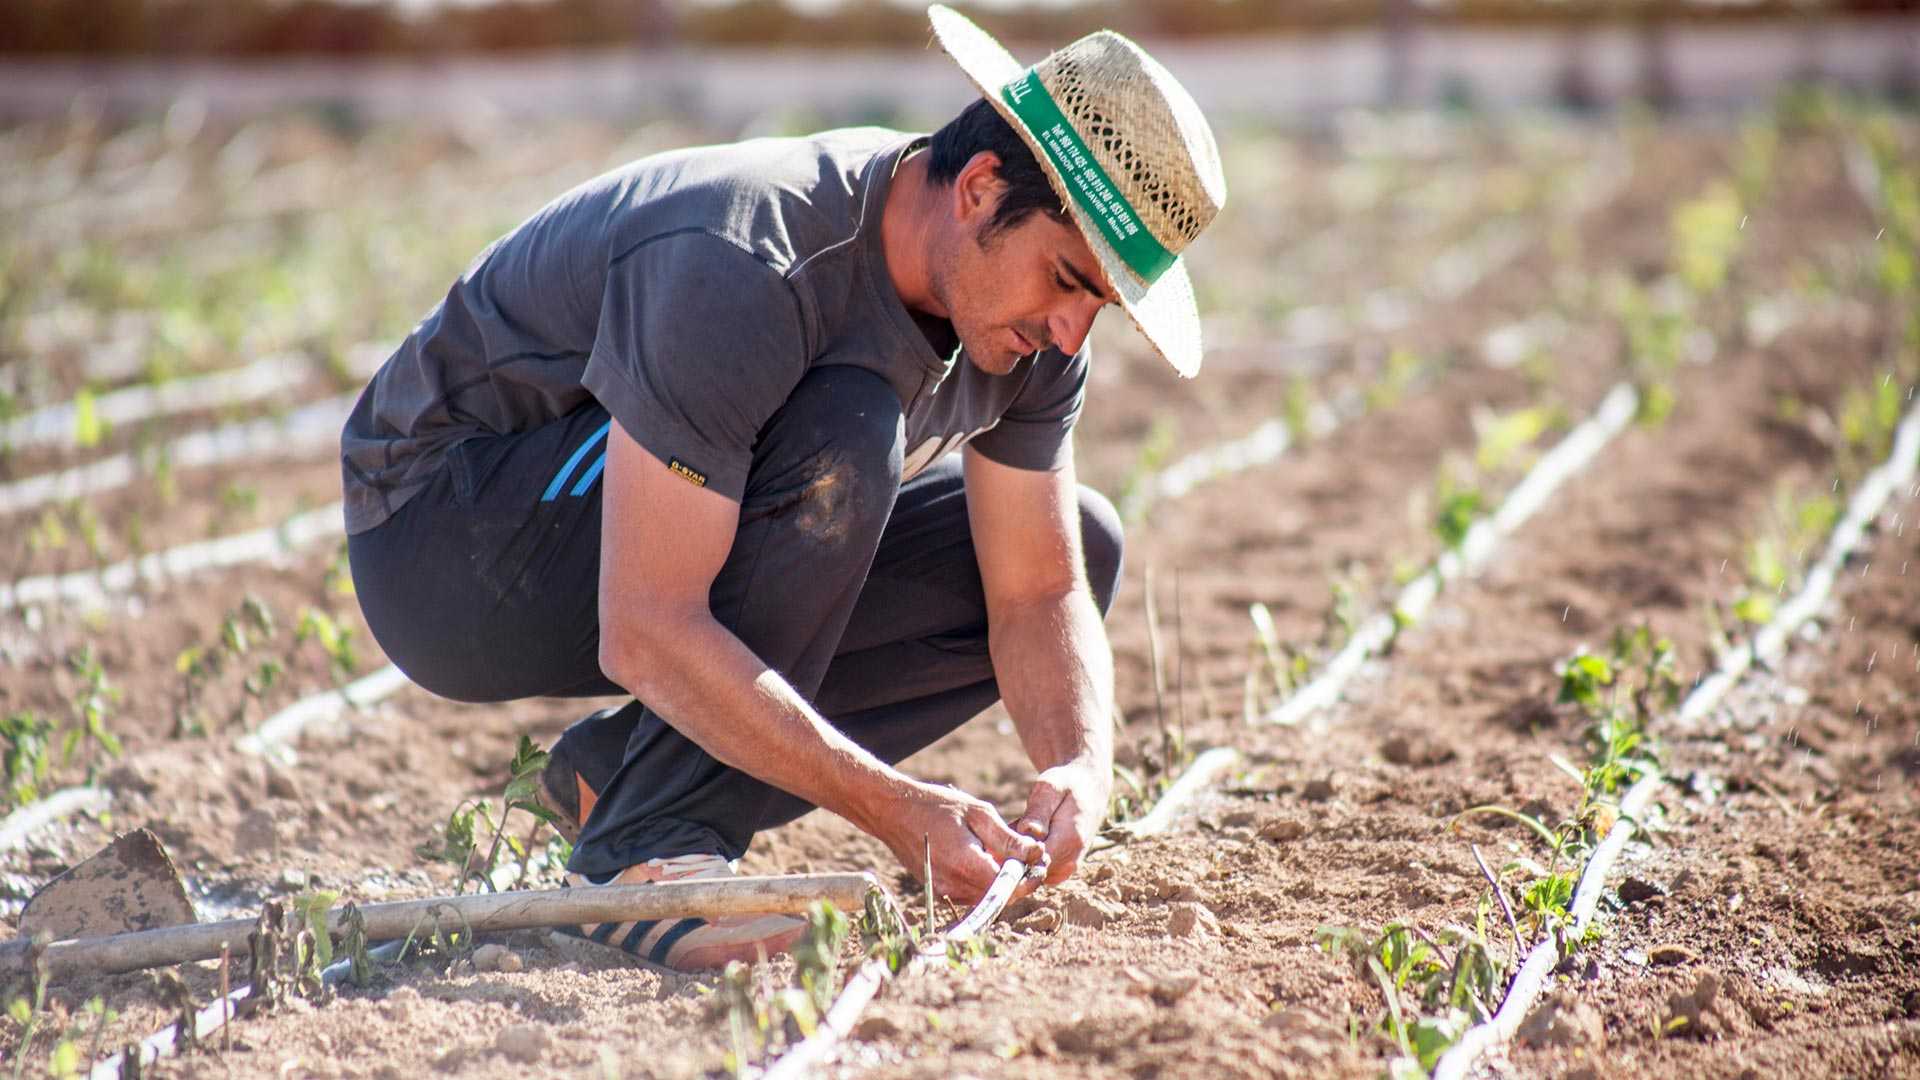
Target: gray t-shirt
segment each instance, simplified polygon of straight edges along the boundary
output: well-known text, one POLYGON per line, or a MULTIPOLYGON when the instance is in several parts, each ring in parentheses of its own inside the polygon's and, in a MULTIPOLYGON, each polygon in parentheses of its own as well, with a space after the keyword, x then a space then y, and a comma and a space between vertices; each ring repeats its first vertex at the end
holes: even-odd
POLYGON ((758 432, 813 366, 853 365, 887 378, 906 410, 907 476, 968 440, 987 457, 1012 467, 1043 470, 1061 466, 1084 397, 1088 357, 1047 350, 996 378, 961 357, 949 324, 912 314, 895 294, 885 264, 880 227, 886 192, 898 163, 922 138, 870 127, 677 151, 642 159, 566 192, 482 253, 372 379, 342 432, 347 532, 360 533, 378 526, 432 479, 450 448, 471 437, 532 429, 596 400, 651 454, 705 479, 706 486, 739 501, 758 432))

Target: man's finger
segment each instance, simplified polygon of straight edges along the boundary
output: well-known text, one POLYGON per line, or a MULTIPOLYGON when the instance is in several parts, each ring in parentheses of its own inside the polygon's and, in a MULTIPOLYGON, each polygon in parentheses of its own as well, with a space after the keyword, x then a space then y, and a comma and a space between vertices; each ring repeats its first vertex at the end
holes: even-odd
POLYGON ((969 811, 966 822, 989 854, 997 860, 1016 859, 1024 863, 1031 864, 1044 861, 1047 856, 1046 849, 1038 840, 1015 831, 1006 825, 991 807, 979 806, 969 811))
POLYGON ((1065 792, 1043 779, 1035 784, 1030 794, 1026 809, 1014 826, 1015 830, 1038 840, 1045 840, 1051 832, 1053 819, 1065 797, 1065 792))

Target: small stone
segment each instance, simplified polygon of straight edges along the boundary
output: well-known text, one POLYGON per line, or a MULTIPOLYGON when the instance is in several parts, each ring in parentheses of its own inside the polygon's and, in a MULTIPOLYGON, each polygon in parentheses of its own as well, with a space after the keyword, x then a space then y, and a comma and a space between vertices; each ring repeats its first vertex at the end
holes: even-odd
POLYGON ((518 972, 524 970, 524 962, 520 955, 500 944, 486 944, 475 950, 472 959, 475 968, 480 971, 510 973, 518 972))
POLYGON ((241 854, 272 858, 277 856, 279 851, 279 837, 276 817, 271 812, 258 808, 246 814, 241 818, 234 831, 234 845, 241 854))
POLYGON ((1186 902, 1173 904, 1168 921, 1168 932, 1175 937, 1205 937, 1218 934, 1221 928, 1216 916, 1205 906, 1197 903, 1186 902))
POLYGON ((1636 877, 1630 876, 1621 883, 1618 889, 1618 895, 1622 902, 1629 904, 1644 902, 1666 895, 1664 891, 1656 885, 1636 877))
POLYGON ((524 1064, 531 1064, 539 1061, 547 1050, 550 1042, 550 1037, 544 1028, 536 1025, 523 1023, 509 1026, 499 1031, 494 1043, 494 1051, 513 1061, 524 1064))
POLYGON ((1581 1047, 1597 1048, 1604 1043, 1604 1019, 1592 1005, 1565 997, 1554 997, 1543 1003, 1528 1015, 1518 1031, 1518 1037, 1522 1042, 1532 1046, 1581 1047))
POLYGON ((305 871, 295 867, 289 867, 282 872, 279 879, 279 884, 284 888, 290 890, 302 890, 308 887, 309 881, 309 875, 305 871))
POLYGON ((1701 959, 1700 954, 1686 946, 1675 944, 1661 944, 1649 949, 1647 955, 1650 964, 1655 966, 1668 965, 1678 965, 1696 962, 1701 959))
POLYGON ((1316 802, 1327 801, 1333 797, 1335 790, 1331 778, 1322 778, 1309 781, 1303 786, 1302 797, 1309 801, 1316 802))
POLYGON ((1101 928, 1122 917, 1126 910, 1121 904, 1092 895, 1077 895, 1069 898, 1065 903, 1064 917, 1067 924, 1091 928, 1101 928))
POLYGON ((864 1041, 875 1041, 896 1037, 901 1034, 901 1029, 895 1022, 885 1016, 876 1014, 863 1017, 853 1028, 852 1033, 855 1038, 864 1041))
POLYGON ((1259 827, 1257 835, 1260 840, 1278 843, 1292 842, 1305 836, 1308 831, 1306 824, 1297 820, 1285 818, 1273 818, 1262 823, 1259 827))
POLYGON ((1110 863, 1103 862, 1095 866, 1088 876, 1088 881, 1093 884, 1103 884, 1114 878, 1116 874, 1114 866, 1110 863))

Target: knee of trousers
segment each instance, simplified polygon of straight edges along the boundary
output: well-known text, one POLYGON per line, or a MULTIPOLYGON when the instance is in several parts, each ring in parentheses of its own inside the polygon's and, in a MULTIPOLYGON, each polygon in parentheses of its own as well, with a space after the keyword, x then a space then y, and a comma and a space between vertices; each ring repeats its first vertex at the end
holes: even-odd
POLYGON ((805 376, 761 433, 742 518, 781 518, 814 543, 824 546, 871 542, 879 536, 891 514, 900 483, 904 452, 904 414, 897 394, 883 378, 860 368, 836 366, 817 369, 805 376))
POLYGON ((1083 555, 1089 585, 1098 606, 1103 615, 1109 611, 1121 577, 1124 547, 1123 527, 1118 512, 1109 500, 1093 489, 1081 484, 1079 491, 1083 555))

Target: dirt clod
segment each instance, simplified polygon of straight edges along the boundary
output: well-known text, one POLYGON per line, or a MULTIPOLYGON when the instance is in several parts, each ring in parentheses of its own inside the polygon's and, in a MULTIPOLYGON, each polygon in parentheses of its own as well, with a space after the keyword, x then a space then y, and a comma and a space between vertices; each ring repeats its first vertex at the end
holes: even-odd
POLYGON ((1057 907, 1038 907, 1014 922, 1014 928, 1025 933, 1050 933, 1058 930, 1064 921, 1062 913, 1057 907))
POLYGON ((545 1028, 531 1024, 515 1024, 501 1030, 494 1040, 494 1051, 514 1061, 529 1064, 539 1061, 548 1049, 550 1038, 545 1028))
POLYGON ((472 961, 476 970, 487 972, 515 973, 524 970, 524 961, 520 955, 500 944, 489 944, 479 947, 473 954, 472 961))
POLYGON ((1658 966, 1663 965, 1679 965, 1700 961, 1700 955, 1695 951, 1683 945, 1673 944, 1661 944, 1649 949, 1647 955, 1650 964, 1658 966))
POLYGON ((1678 1035, 1703 1036, 1710 1034, 1719 1027, 1719 1015, 1717 1005, 1722 981, 1717 973, 1709 971, 1701 974, 1691 991, 1670 996, 1668 1002, 1668 1018, 1664 1026, 1669 1033, 1678 1035))
POLYGON ((279 834, 275 816, 269 811, 257 809, 244 815, 235 827, 234 838, 236 849, 245 854, 270 858, 277 857, 279 850, 279 834))
POLYGON ((1518 1032, 1519 1039, 1528 1045, 1597 1048, 1605 1042, 1604 1020, 1593 1006, 1566 995, 1559 995, 1549 999, 1534 1009, 1523 1023, 1518 1032))
POLYGON ((899 1025, 886 1016, 876 1014, 863 1017, 854 1027, 852 1034, 857 1039, 865 1041, 873 1041, 900 1036, 901 1032, 899 1025))
POLYGON ((1397 734, 1385 740, 1382 746, 1382 755, 1390 763, 1401 766, 1416 767, 1428 767, 1452 761, 1457 755, 1452 747, 1424 735, 1397 734))
POLYGON ((1123 969, 1123 973, 1134 987, 1162 1006, 1170 1006, 1178 1002, 1196 988, 1200 980, 1199 973, 1192 971, 1166 972, 1147 972, 1135 967, 1130 966, 1123 969))
POLYGON ((1125 913, 1125 909, 1121 904, 1093 895, 1074 895, 1066 901, 1064 912, 1065 921, 1072 925, 1091 928, 1101 928, 1121 918, 1125 913))
POLYGON ((1305 836, 1308 831, 1307 825, 1299 820, 1284 818, 1272 818, 1261 823, 1256 836, 1261 840, 1278 843, 1295 841, 1305 836))
POLYGON ((1335 793, 1335 788, 1331 778, 1319 778, 1307 782, 1302 789, 1302 797, 1308 801, 1321 802, 1331 799, 1335 793))
POLYGON ((1174 937, 1207 937, 1220 933, 1221 928, 1217 918, 1207 907, 1198 903, 1188 902, 1173 904, 1168 921, 1168 932, 1174 937))
POLYGON ((1631 904, 1648 901, 1665 895, 1665 891, 1658 886, 1643 879, 1630 876, 1619 885, 1618 894, 1623 903, 1631 904))

